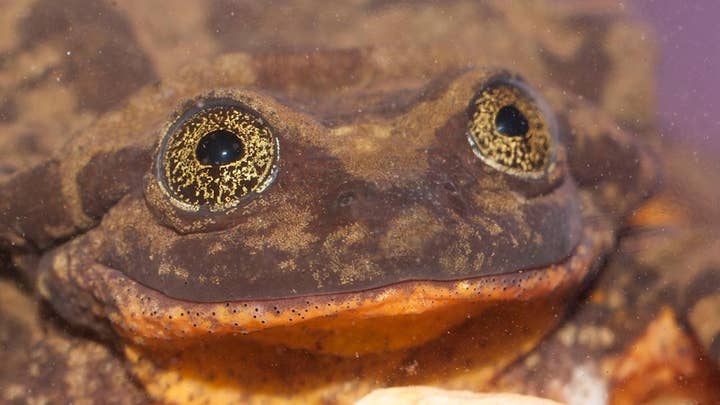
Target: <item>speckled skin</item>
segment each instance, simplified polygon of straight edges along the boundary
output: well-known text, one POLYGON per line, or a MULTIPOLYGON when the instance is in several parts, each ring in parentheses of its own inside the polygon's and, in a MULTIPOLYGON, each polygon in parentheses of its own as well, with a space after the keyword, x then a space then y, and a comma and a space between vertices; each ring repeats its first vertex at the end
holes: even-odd
POLYGON ((92 333, 120 354, 132 376, 151 397, 172 402, 295 400, 347 402, 378 386, 420 383, 479 390, 505 366, 532 347, 560 319, 611 248, 624 218, 656 186, 656 165, 634 133, 651 133, 652 93, 647 65, 627 66, 627 51, 652 59, 641 28, 628 24, 625 14, 600 2, 549 8, 537 1, 517 8, 504 2, 391 3, 369 2, 348 7, 297 3, 290 12, 238 2, 188 2, 176 16, 151 29, 143 21, 158 11, 152 3, 117 6, 94 5, 105 20, 86 19, 83 2, 71 2, 61 9, 40 0, 7 24, 20 27, 62 27, 12 35, 3 48, 3 143, 3 175, 0 185, 0 242, 15 274, 26 281, 69 324, 92 333), (156 155, 166 127, 198 96, 227 93, 260 114, 273 128, 281 147, 277 179, 265 192, 227 212, 187 211, 169 201, 156 174, 156 155), (469 103, 484 83, 502 77, 519 77, 548 102, 547 120, 555 129, 552 162, 538 178, 525 178, 490 167, 474 155, 466 136, 469 103), (96 42, 61 34, 68 20, 77 30, 96 33, 96 42), (27 65, 44 71, 28 82, 27 65), (28 153, 19 153, 29 138, 35 140, 28 153), (66 145, 51 153, 67 131, 66 145), (62 95, 65 103, 46 103, 62 95))
POLYGON ((704 186, 707 181, 717 181, 718 167, 716 162, 697 153, 694 146, 663 142, 657 146, 666 172, 662 188, 633 218, 617 250, 609 259, 605 268, 569 319, 529 356, 510 367, 494 384, 494 389, 519 391, 557 398, 577 398, 585 389, 591 397, 619 404, 657 402, 714 404, 720 401, 720 382, 717 321, 714 306, 718 299, 718 288, 720 212, 713 202, 718 200, 718 189, 704 186))

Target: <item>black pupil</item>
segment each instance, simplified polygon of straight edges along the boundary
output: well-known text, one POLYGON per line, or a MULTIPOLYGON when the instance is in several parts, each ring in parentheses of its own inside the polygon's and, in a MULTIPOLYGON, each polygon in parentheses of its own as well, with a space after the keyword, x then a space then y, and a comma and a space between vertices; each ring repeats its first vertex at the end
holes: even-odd
POLYGON ((507 136, 525 136, 529 130, 529 124, 525 116, 513 105, 508 105, 501 108, 498 112, 495 119, 495 126, 500 133, 507 136))
POLYGON ((196 157, 201 164, 208 165, 221 165, 230 163, 239 160, 243 153, 243 145, 240 139, 233 133, 227 130, 216 130, 205 135, 198 144, 196 150, 196 157))

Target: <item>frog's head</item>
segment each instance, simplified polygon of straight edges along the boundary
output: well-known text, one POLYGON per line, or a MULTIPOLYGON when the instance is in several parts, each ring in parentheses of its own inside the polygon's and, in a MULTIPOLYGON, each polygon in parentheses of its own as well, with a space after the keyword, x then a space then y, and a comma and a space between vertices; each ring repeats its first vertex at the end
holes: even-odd
POLYGON ((27 251, 46 251, 38 268, 38 281, 45 298, 70 321, 98 328, 106 318, 122 336, 144 343, 241 334, 253 339, 341 355, 382 351, 418 345, 498 303, 564 300, 576 292, 609 246, 621 218, 648 190, 655 178, 647 156, 634 140, 596 110, 559 90, 546 86, 541 93, 522 78, 502 70, 471 68, 447 72, 438 79, 366 80, 359 85, 332 73, 333 64, 307 63, 305 58, 235 55, 184 72, 179 80, 144 90, 121 111, 110 113, 74 139, 56 158, 2 185, 4 239, 27 251), (277 63, 298 64, 294 70, 305 82, 272 73, 277 63))
MULTIPOLYGON (((123 339, 129 360, 149 359, 176 374, 161 378, 153 368, 137 368, 155 394, 185 399, 187 392, 166 393, 180 381, 194 381, 199 372, 257 389, 274 381, 284 381, 283 370, 297 370, 312 389, 320 378, 346 381, 361 369, 383 382, 403 360, 400 349, 414 348, 414 362, 436 365, 426 369, 455 370, 465 366, 447 360, 471 357, 473 363, 503 365, 531 346, 558 320, 610 247, 624 216, 647 194, 655 179, 652 161, 633 137, 598 110, 560 89, 530 81, 501 69, 463 67, 428 76, 426 71, 408 74, 416 64, 409 58, 394 76, 371 50, 358 54, 342 52, 272 55, 233 54, 187 69, 174 80, 144 89, 122 109, 105 115, 45 163, 0 184, 0 237, 19 266, 29 269, 44 298, 68 321, 123 339), (352 56, 349 72, 337 72, 338 60, 352 56), (294 349, 289 351, 263 350, 269 345, 294 349), (239 378, 234 364, 244 364, 239 378)), ((274 392, 299 389, 278 384, 266 389, 274 392)))

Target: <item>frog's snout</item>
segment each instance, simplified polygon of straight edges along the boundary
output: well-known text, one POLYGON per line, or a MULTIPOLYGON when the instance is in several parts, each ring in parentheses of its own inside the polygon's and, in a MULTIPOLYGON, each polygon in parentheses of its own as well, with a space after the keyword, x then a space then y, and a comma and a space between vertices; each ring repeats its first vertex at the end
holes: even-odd
POLYGON ((436 212, 441 211, 452 211, 453 215, 464 216, 469 208, 461 189, 455 181, 446 178, 441 180, 433 179, 427 181, 419 182, 413 186, 380 190, 368 183, 362 182, 351 182, 342 185, 328 195, 327 202, 328 218, 334 218, 337 225, 372 219, 377 220, 384 218, 389 219, 408 209, 423 207, 436 212))

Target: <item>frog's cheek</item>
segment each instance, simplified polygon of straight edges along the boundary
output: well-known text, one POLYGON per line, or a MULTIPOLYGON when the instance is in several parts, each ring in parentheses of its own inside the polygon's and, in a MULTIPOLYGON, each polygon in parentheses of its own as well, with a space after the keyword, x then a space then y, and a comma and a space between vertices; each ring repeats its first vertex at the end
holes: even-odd
POLYGON ((639 137, 625 130, 604 113, 588 103, 568 98, 566 95, 559 94, 557 89, 550 89, 548 95, 556 109, 562 143, 566 143, 569 170, 581 189, 588 191, 598 206, 602 208, 604 213, 615 220, 621 220, 625 217, 656 189, 658 183, 660 170, 658 161, 650 149, 639 137))

